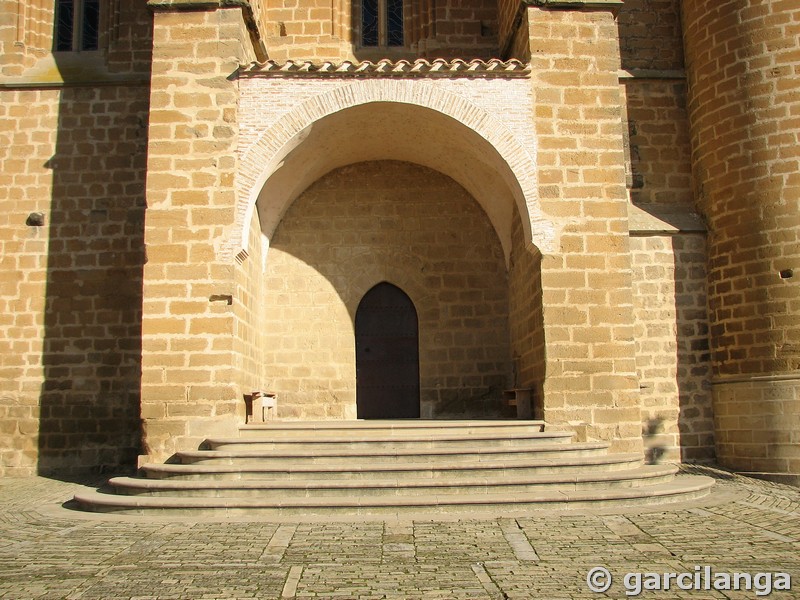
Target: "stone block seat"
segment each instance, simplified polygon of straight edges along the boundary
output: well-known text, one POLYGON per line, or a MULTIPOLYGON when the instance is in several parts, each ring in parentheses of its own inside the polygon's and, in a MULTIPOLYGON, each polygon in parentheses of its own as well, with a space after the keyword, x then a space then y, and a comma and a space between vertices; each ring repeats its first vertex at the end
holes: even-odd
POLYGON ((177 453, 175 463, 143 465, 139 477, 112 477, 105 489, 75 495, 77 506, 89 511, 135 514, 207 514, 233 516, 377 515, 386 517, 421 513, 464 514, 539 509, 585 509, 642 506, 701 498, 713 484, 711 478, 679 475, 675 465, 645 465, 641 454, 610 454, 606 442, 572 442, 572 432, 551 430, 536 420, 482 421, 364 421, 284 422, 253 423, 241 426, 239 437, 207 439, 202 449, 177 453))

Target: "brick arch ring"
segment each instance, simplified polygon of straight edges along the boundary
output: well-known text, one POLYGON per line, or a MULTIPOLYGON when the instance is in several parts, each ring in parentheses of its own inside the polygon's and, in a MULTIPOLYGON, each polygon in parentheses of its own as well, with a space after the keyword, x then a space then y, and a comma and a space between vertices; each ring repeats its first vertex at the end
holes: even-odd
POLYGON ((498 164, 507 170, 513 180, 511 192, 522 221, 526 245, 529 250, 544 253, 553 252, 555 245, 555 224, 542 211, 539 203, 535 160, 531 153, 502 122, 463 96, 442 89, 425 81, 374 79, 355 82, 312 97, 300 103, 268 126, 241 156, 236 188, 238 193, 235 221, 230 244, 234 254, 247 249, 249 229, 259 194, 266 183, 290 152, 302 144, 311 126, 334 114, 363 105, 382 102, 398 105, 411 105, 432 110, 453 120, 453 134, 476 135, 492 147, 502 162, 498 164))

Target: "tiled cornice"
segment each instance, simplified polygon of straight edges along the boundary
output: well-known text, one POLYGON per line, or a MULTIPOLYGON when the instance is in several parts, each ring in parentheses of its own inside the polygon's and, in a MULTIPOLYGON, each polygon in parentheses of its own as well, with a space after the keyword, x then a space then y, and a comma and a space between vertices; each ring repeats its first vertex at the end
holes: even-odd
POLYGON ((420 59, 413 61, 384 59, 377 62, 366 61, 356 62, 350 61, 313 63, 309 61, 288 61, 281 63, 269 60, 240 67, 239 77, 291 76, 330 77, 440 77, 448 78, 463 77, 485 78, 489 77, 516 78, 529 76, 530 72, 529 66, 515 59, 504 61, 498 59, 465 61, 460 59, 449 60, 435 59, 431 61, 420 59))

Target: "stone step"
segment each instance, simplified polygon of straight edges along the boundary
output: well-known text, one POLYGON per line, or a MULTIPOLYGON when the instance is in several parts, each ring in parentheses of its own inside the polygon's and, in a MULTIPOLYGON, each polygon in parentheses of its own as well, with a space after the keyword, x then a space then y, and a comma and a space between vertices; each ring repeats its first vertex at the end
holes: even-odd
POLYGON ((125 477, 112 478, 109 482, 117 494, 143 495, 282 498, 332 497, 349 496, 394 496, 412 494, 437 495, 463 494, 470 495, 494 493, 501 494, 534 493, 542 490, 555 489, 568 491, 589 488, 638 487, 670 482, 677 471, 677 467, 670 465, 647 465, 622 471, 581 473, 576 474, 550 473, 525 476, 514 473, 488 473, 483 477, 470 475, 441 478, 393 478, 385 475, 379 478, 352 480, 337 479, 319 480, 210 480, 148 479, 125 477))
POLYGON ((304 517, 310 514, 352 516, 365 514, 392 515, 446 512, 468 514, 481 509, 505 515, 510 509, 634 506, 696 498, 707 493, 712 481, 701 478, 675 478, 676 466, 643 465, 642 454, 608 454, 609 445, 603 442, 573 443, 571 432, 542 430, 541 421, 441 422, 412 420, 384 422, 281 422, 243 426, 238 438, 213 438, 203 443, 202 450, 179 452, 176 463, 143 466, 144 478, 112 478, 107 493, 76 495, 77 504, 87 510, 132 512, 304 517))
POLYGON ((512 460, 494 460, 454 461, 447 456, 426 462, 374 462, 343 460, 336 464, 292 464, 282 465, 272 462, 265 464, 255 461, 240 463, 146 464, 141 468, 147 479, 222 480, 310 480, 372 480, 388 477, 400 479, 431 478, 447 481, 467 476, 500 478, 508 476, 519 476, 549 473, 575 473, 589 469, 593 472, 620 471, 640 467, 643 459, 642 454, 614 454, 602 456, 572 456, 548 458, 535 457, 512 460))
POLYGON ((409 419, 407 420, 351 420, 319 421, 272 421, 264 423, 255 423, 239 426, 240 437, 252 438, 301 437, 321 435, 326 436, 348 434, 368 434, 382 438, 415 435, 453 435, 464 436, 490 434, 503 434, 543 432, 545 421, 537 420, 434 420, 409 419))
POLYGON ((610 444, 603 442, 576 442, 571 444, 537 444, 531 447, 518 447, 498 448, 482 446, 458 448, 422 449, 415 448, 362 450, 334 448, 311 451, 300 447, 277 450, 260 450, 242 449, 226 451, 199 450, 178 452, 175 457, 181 464, 271 465, 287 468, 294 465, 328 465, 353 464, 362 465, 392 463, 428 463, 434 461, 446 461, 451 464, 513 460, 525 458, 547 459, 554 458, 605 456, 610 444))
POLYGON ((505 515, 520 511, 541 509, 552 510, 564 509, 575 510, 616 509, 626 507, 641 507, 696 499, 705 496, 713 485, 712 478, 701 476, 677 476, 670 482, 644 486, 573 490, 549 489, 526 493, 446 494, 427 495, 414 493, 391 496, 355 496, 302 498, 214 497, 119 495, 90 492, 76 494, 74 500, 79 507, 86 511, 150 515, 156 514, 171 515, 245 517, 287 517, 308 518, 315 515, 322 517, 372 515, 386 517, 426 514, 461 514, 472 515, 482 511, 505 515))
POLYGON ((486 478, 468 477, 461 479, 390 479, 347 481, 340 480, 318 481, 276 481, 254 480, 223 481, 147 480, 132 478, 114 478, 110 482, 117 494, 145 495, 290 498, 386 495, 394 496, 410 493, 433 495, 453 494, 518 493, 530 493, 549 488, 564 490, 591 488, 601 486, 606 489, 614 487, 636 487, 668 482, 674 477, 675 469, 648 466, 636 470, 587 475, 566 476, 562 474, 549 474, 529 477, 511 476, 486 478))
POLYGON ((301 444, 306 450, 316 451, 335 448, 357 449, 378 448, 386 450, 454 448, 468 448, 483 445, 493 447, 533 447, 538 444, 547 443, 551 444, 556 443, 569 444, 575 433, 560 431, 513 433, 509 434, 502 432, 484 432, 467 435, 449 432, 443 433, 437 430, 422 432, 414 430, 410 431, 396 432, 388 437, 380 433, 353 431, 342 434, 323 434, 316 431, 285 438, 275 437, 253 438, 211 438, 206 440, 204 448, 214 450, 238 450, 244 448, 251 450, 284 450, 301 444))

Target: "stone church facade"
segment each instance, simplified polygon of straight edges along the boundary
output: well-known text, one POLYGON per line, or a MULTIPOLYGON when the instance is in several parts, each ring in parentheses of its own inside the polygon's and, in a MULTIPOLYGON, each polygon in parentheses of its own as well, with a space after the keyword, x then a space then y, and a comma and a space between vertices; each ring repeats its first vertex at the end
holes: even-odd
POLYGON ((497 0, 298 0, 292 3, 267 0, 0 0, 0 179, 0 474, 17 475, 109 468, 197 447, 207 435, 231 435, 244 420, 252 391, 273 391, 281 419, 352 419, 364 414, 369 360, 357 349, 363 323, 395 323, 400 317, 377 318, 395 299, 362 316, 371 294, 382 286, 412 308, 415 356, 386 358, 415 363, 412 415, 427 418, 494 418, 509 415, 506 389, 531 389, 536 410, 549 424, 574 430, 579 440, 608 440, 617 451, 641 451, 652 433, 672 461, 716 461, 739 471, 800 474, 800 12, 800 6, 776 0, 497 0))

